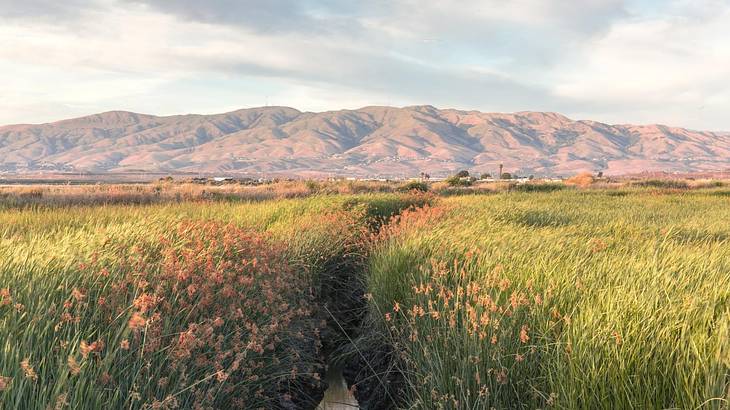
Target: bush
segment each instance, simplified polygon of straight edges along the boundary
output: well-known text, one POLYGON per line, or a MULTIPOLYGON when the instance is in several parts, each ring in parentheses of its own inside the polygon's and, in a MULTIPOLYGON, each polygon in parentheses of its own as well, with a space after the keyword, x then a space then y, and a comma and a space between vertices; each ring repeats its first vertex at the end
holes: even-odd
POLYGON ((448 185, 453 187, 462 186, 470 186, 473 184, 472 183, 471 179, 464 177, 460 177, 457 175, 450 177, 445 181, 448 185))
POLYGON ((425 192, 429 192, 429 187, 427 183, 420 181, 409 181, 409 182, 399 187, 398 190, 404 192, 414 191, 425 192))
POLYGON ((309 192, 313 193, 319 191, 320 187, 320 184, 316 181, 312 180, 308 180, 304 183, 309 192))
POLYGON ((591 185, 595 180, 591 172, 584 172, 569 178, 565 182, 567 184, 582 187, 587 187, 591 185))

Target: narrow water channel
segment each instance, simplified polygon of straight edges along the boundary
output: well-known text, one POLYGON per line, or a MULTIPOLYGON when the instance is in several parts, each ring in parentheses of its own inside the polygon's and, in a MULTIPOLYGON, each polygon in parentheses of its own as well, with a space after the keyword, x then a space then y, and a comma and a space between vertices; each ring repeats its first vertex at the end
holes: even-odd
POLYGON ((358 403, 347 387, 347 385, 342 375, 342 370, 333 366, 329 370, 326 377, 329 386, 322 401, 317 408, 319 410, 348 410, 359 409, 358 403))

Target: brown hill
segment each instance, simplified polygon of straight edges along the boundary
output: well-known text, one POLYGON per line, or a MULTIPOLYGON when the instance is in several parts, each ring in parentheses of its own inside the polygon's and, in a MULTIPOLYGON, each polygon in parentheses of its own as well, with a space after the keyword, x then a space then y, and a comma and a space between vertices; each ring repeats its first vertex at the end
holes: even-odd
POLYGON ((429 105, 402 108, 380 107, 313 113, 282 107, 255 108, 214 115, 183 115, 163 117, 116 111, 40 125, 16 125, 0 127, 0 172, 35 172, 41 170, 108 172, 152 171, 171 172, 209 172, 253 174, 266 173, 310 175, 334 174, 360 176, 410 176, 425 172, 439 176, 460 169, 493 173, 502 162, 507 170, 522 174, 567 175, 583 170, 602 171, 608 174, 623 174, 648 171, 689 172, 715 171, 730 168, 730 133, 703 132, 657 125, 610 125, 592 121, 575 121, 556 113, 522 112, 509 114, 434 108, 429 105))

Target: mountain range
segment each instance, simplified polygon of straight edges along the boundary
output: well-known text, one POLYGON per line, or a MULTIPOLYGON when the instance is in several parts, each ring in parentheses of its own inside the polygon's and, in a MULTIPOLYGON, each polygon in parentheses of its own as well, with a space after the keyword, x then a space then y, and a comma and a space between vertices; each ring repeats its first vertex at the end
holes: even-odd
POLYGON ((159 172, 172 173, 195 172, 250 175, 266 175, 392 177, 415 176, 423 172, 439 177, 463 169, 476 173, 495 173, 501 163, 506 171, 523 175, 567 176, 582 171, 602 171, 609 176, 649 171, 686 172, 720 171, 730 168, 730 132, 710 132, 658 125, 612 125, 586 120, 573 120, 557 113, 539 112, 493 113, 435 108, 431 106, 391 107, 374 106, 359 109, 322 112, 302 112, 288 107, 265 107, 246 109, 221 114, 158 116, 116 111, 39 125, 13 125, 0 127, 0 172, 9 173, 68 171, 79 172, 159 172))

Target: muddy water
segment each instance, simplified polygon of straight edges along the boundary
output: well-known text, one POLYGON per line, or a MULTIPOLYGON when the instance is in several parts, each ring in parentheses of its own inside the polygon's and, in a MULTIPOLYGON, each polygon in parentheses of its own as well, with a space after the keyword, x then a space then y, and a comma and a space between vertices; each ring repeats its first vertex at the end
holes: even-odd
POLYGON ((321 402, 317 408, 319 410, 348 410, 359 409, 357 402, 353 395, 350 392, 342 375, 341 369, 333 367, 329 369, 326 379, 329 385, 322 402, 321 402))

